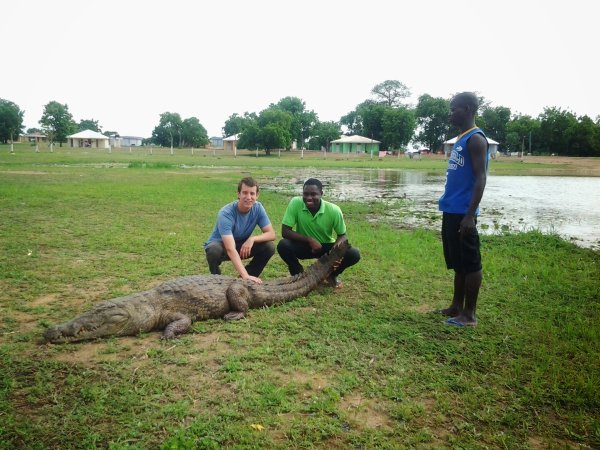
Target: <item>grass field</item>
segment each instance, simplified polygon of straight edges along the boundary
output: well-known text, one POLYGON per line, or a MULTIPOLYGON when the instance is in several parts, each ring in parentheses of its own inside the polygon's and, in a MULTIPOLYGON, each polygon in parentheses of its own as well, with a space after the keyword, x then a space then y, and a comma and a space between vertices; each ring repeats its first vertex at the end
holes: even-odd
MULTIPOLYGON (((235 199, 236 182, 247 173, 265 182, 287 167, 331 168, 378 167, 444 171, 443 159, 351 158, 290 154, 269 157, 213 155, 211 151, 170 154, 168 150, 101 152, 58 149, 36 153, 28 146, 15 146, 15 155, 0 147, 0 449, 71 449, 88 448, 139 449, 464 448, 578 449, 600 447, 600 254, 539 233, 483 236, 484 279, 478 312, 479 326, 470 330, 446 326, 432 310, 448 305, 453 277, 444 267, 438 233, 421 230, 400 230, 370 219, 386 212, 383 204, 342 203, 351 242, 361 250, 363 260, 344 274, 341 293, 322 287, 305 297, 281 306, 252 311, 246 320, 230 323, 219 320, 194 323, 193 332, 173 341, 161 341, 158 333, 64 345, 39 344, 46 326, 70 319, 99 301, 142 290, 179 275, 208 273, 202 246, 222 205, 235 199)), ((570 162, 496 161, 490 170, 514 174, 574 170, 570 162)), ((261 197, 278 234, 288 197, 265 190, 261 197)), ((287 275, 284 265, 276 255, 262 275, 265 280, 287 275)), ((223 264, 224 274, 234 275, 231 265, 223 264)))

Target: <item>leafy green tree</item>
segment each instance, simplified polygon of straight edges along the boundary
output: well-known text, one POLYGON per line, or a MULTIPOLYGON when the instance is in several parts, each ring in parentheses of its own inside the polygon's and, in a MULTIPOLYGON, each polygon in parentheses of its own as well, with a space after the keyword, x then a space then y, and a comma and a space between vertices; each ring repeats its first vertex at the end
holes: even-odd
POLYGON ((510 122, 511 116, 511 111, 508 107, 499 106, 497 107, 487 107, 481 111, 480 115, 484 122, 480 125, 481 121, 480 118, 477 118, 478 125, 481 126, 486 135, 500 143, 499 148, 502 152, 506 147, 506 136, 508 123, 510 122))
POLYGON ((555 107, 545 108, 543 113, 539 116, 540 122, 540 147, 543 152, 559 155, 574 156, 570 147, 570 141, 577 127, 577 117, 571 112, 555 107))
POLYGON ((429 149, 433 151, 438 151, 442 149, 443 143, 449 136, 450 127, 448 118, 450 113, 450 102, 446 99, 439 97, 433 97, 428 94, 425 94, 419 97, 417 107, 416 105, 415 113, 420 131, 417 137, 417 141, 423 144, 429 149))
POLYGON ((59 142, 60 146, 67 140, 67 136, 73 133, 78 128, 72 116, 68 109, 68 105, 60 103, 56 101, 52 101, 45 105, 42 117, 39 122, 48 138, 51 143, 59 142))
POLYGON ((326 122, 318 122, 314 125, 311 137, 309 141, 309 149, 314 150, 319 150, 324 147, 329 152, 331 141, 338 139, 341 135, 340 124, 334 121, 328 121, 326 122))
POLYGON ((293 140, 297 142, 300 147, 304 146, 305 141, 311 136, 313 127, 314 127, 318 120, 317 114, 313 111, 306 110, 305 102, 297 97, 288 97, 282 98, 276 105, 272 105, 269 107, 277 107, 289 113, 292 117, 291 131, 293 140))
POLYGON ((99 125, 97 120, 89 119, 85 120, 81 120, 78 125, 78 131, 90 130, 95 131, 99 133, 102 133, 101 127, 99 125))
POLYGON ((228 118, 223 128, 223 134, 225 137, 234 135, 242 133, 243 129, 252 122, 257 120, 257 116, 255 113, 251 113, 245 112, 243 117, 235 113, 228 118))
POLYGON ((164 112, 160 116, 159 125, 155 127, 152 133, 152 139, 155 144, 165 147, 169 147, 173 148, 174 145, 181 146, 182 142, 183 126, 183 122, 179 113, 164 112))
POLYGON ((372 100, 367 100, 357 106, 355 110, 346 115, 341 118, 341 124, 348 128, 348 134, 355 134, 377 140, 382 142, 384 148, 404 145, 408 142, 406 138, 410 139, 414 133, 415 125, 415 120, 414 113, 406 107, 391 107, 384 103, 378 103, 372 100))
POLYGON ((248 149, 259 148, 264 149, 267 155, 271 155, 271 150, 278 148, 290 148, 292 140, 292 134, 291 129, 293 118, 291 114, 277 107, 272 106, 260 112, 260 113, 255 121, 246 122, 238 143, 238 147, 248 149))
POLYGON ((363 135, 364 133, 362 118, 357 109, 356 109, 341 117, 340 122, 341 125, 346 126, 347 130, 347 134, 352 135, 363 135))
POLYGON ((17 139, 23 128, 23 120, 24 112, 14 103, 8 100, 0 99, 0 142, 6 143, 10 140, 11 142, 17 139))
POLYGON ((395 80, 387 80, 376 85, 371 92, 377 99, 381 103, 390 107, 397 107, 401 105, 403 100, 411 95, 411 93, 408 87, 399 81, 395 80))
POLYGON ((39 128, 32 127, 34 128, 29 128, 25 131, 29 134, 34 134, 41 133, 44 131, 39 128))
POLYGON ((589 116, 585 115, 578 118, 577 124, 574 129, 570 130, 570 153, 577 156, 600 156, 600 128, 589 116))
POLYGON ((540 128, 540 121, 537 119, 527 115, 519 115, 512 118, 507 125, 506 130, 506 149, 515 152, 529 150, 529 140, 532 144, 531 149, 533 153, 539 152, 540 138, 539 140, 540 128))
POLYGON ((209 142, 209 141, 206 129, 200 124, 199 120, 195 117, 191 117, 184 120, 182 126, 183 130, 182 135, 184 145, 197 148, 206 146, 209 142))
POLYGON ((414 112, 407 108, 387 108, 384 113, 382 119, 382 133, 383 137, 382 144, 384 149, 398 149, 406 146, 413 137, 416 125, 416 118, 414 112))

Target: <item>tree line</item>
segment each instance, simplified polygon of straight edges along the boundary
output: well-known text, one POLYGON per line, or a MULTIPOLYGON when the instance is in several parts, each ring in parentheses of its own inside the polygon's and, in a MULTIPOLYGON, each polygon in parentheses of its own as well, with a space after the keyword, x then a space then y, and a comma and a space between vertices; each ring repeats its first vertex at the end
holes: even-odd
MULTIPOLYGON (((435 97, 425 94, 419 97, 416 105, 408 105, 406 100, 411 94, 407 86, 396 80, 386 80, 373 87, 370 98, 366 99, 337 121, 320 121, 316 112, 307 108, 305 102, 297 97, 286 97, 258 112, 234 113, 226 120, 222 131, 224 136, 238 135, 238 148, 263 150, 268 154, 274 149, 290 149, 294 142, 300 147, 312 150, 329 149, 331 142, 344 134, 356 134, 380 141, 383 150, 404 150, 410 143, 423 146, 433 151, 441 151, 444 141, 457 135, 458 131, 449 124, 450 98, 435 97)), ((571 156, 600 156, 600 117, 577 116, 574 112, 555 107, 548 107, 537 117, 512 113, 510 107, 494 106, 484 97, 480 97, 480 108, 476 122, 489 137, 499 142, 500 151, 524 151, 536 154, 551 154, 571 156)), ((206 129, 195 116, 183 120, 178 113, 166 112, 160 115, 158 124, 145 142, 166 147, 203 147, 209 143, 206 129)), ((43 132, 51 142, 64 143, 69 134, 88 129, 103 133, 97 120, 88 119, 75 122, 66 105, 52 100, 45 107, 39 123, 41 128, 30 128, 28 132, 43 132)), ((22 132, 24 112, 13 102, 0 98, 0 142, 14 141, 22 132)), ((114 131, 105 131, 104 135, 119 135, 114 131)))

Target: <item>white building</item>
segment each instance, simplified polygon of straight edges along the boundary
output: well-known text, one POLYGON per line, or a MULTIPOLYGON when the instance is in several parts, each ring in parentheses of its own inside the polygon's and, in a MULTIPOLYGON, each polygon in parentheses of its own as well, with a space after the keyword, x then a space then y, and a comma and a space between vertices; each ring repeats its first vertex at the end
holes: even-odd
POLYGON ((85 130, 68 136, 67 137, 70 147, 77 148, 109 148, 109 138, 105 136, 100 133, 90 130, 85 130))
POLYGON ((235 154, 237 151, 237 143, 239 139, 239 134, 235 134, 227 137, 223 139, 223 146, 225 151, 233 151, 235 154))
MULTIPOLYGON (((496 157, 498 150, 499 143, 496 141, 486 136, 489 146, 489 151, 492 158, 496 157)), ((453 147, 456 142, 457 136, 451 139, 444 142, 444 154, 448 157, 450 156, 453 147)))
POLYGON ((143 139, 142 137, 130 136, 120 136, 121 143, 120 141, 121 146, 125 147, 136 146, 142 146, 143 139))

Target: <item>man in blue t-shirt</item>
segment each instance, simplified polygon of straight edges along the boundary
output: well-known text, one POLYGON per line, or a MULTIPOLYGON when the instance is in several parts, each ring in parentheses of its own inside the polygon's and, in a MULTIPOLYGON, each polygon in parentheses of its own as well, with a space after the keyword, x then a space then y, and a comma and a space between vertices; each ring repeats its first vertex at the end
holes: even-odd
POLYGON ((204 245, 209 268, 211 274, 221 274, 219 267, 222 261, 231 260, 236 270, 243 280, 250 280, 256 283, 263 283, 259 276, 275 251, 275 232, 263 206, 257 200, 259 196, 259 186, 253 178, 247 177, 239 181, 237 193, 238 200, 228 204, 221 209, 218 214, 216 224, 208 240, 204 245), (256 225, 260 228, 262 233, 258 235, 252 235, 256 225), (253 257, 252 261, 244 267, 242 260, 253 257))
POLYGON ((450 317, 445 323, 457 326, 475 326, 477 322, 475 313, 478 295, 482 280, 482 271, 479 236, 476 227, 479 205, 484 192, 489 154, 487 140, 482 130, 475 125, 475 116, 479 105, 477 96, 469 91, 455 95, 450 104, 450 122, 458 128, 460 132, 448 161, 445 190, 439 201, 439 209, 443 212, 442 225, 442 238, 445 261, 448 269, 454 269, 454 291, 452 304, 439 312, 450 317))

